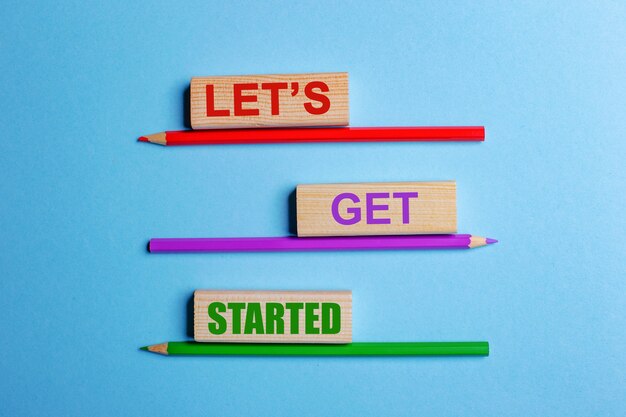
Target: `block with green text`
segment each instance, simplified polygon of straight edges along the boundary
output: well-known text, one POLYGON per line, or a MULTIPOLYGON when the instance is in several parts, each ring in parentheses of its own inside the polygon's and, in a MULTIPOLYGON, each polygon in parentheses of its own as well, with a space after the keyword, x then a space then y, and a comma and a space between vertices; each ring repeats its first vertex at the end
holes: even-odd
POLYGON ((199 342, 290 343, 350 343, 352 339, 352 291, 240 291, 196 290, 194 294, 194 339, 199 342))

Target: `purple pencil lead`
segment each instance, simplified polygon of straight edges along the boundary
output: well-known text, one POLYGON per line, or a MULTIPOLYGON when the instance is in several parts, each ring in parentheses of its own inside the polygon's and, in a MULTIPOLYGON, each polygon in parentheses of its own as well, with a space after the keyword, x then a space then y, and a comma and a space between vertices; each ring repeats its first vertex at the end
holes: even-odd
POLYGON ((491 244, 498 243, 498 240, 490 238, 486 238, 486 242, 487 244, 491 244))

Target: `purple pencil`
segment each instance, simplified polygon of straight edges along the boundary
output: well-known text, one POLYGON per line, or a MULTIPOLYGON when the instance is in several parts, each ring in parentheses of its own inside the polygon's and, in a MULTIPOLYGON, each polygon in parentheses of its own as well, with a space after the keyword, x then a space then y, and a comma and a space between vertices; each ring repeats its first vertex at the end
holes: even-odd
POLYGON ((149 247, 150 252, 156 253, 171 252, 238 252, 301 251, 348 250, 379 250, 402 249, 469 249, 495 243, 498 240, 465 234, 452 234, 450 235, 419 235, 385 236, 326 237, 308 237, 304 238, 292 237, 223 238, 154 238, 150 240, 149 247))

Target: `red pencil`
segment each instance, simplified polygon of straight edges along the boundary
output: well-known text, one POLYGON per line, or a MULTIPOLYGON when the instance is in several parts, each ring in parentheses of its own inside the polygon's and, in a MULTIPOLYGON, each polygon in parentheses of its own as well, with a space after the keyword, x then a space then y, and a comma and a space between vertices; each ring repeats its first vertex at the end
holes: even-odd
POLYGON ((170 146, 179 145, 208 145, 231 144, 271 144, 294 143, 333 142, 414 142, 437 141, 484 141, 485 132, 483 126, 470 126, 468 127, 369 127, 325 128, 291 128, 207 130, 169 131, 149 135, 141 136, 138 141, 170 146))

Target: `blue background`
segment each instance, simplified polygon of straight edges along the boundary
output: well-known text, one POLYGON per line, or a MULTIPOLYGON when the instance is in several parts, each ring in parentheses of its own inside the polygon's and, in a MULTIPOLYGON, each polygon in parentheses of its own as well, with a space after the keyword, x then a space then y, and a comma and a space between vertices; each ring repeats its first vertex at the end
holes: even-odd
POLYGON ((623 2, 417 2, 287 2, 41 1, 4 0, 0 18, 0 237, 0 415, 46 415, 255 416, 386 415, 437 416, 622 415, 626 407, 625 227, 626 7, 623 2), (290 145, 167 148, 135 142, 141 134, 184 128, 183 99, 191 75, 349 71, 352 125, 486 125, 486 143, 290 145), (497 238, 499 245, 470 251, 188 255, 150 255, 145 250, 150 237, 273 236, 288 233, 288 197, 298 183, 456 179, 458 181, 459 231, 497 238), (489 358, 167 358, 139 351, 141 345, 188 338, 188 302, 195 288, 236 289, 352 289, 354 300, 354 337, 355 341, 489 340, 493 351, 489 358))

